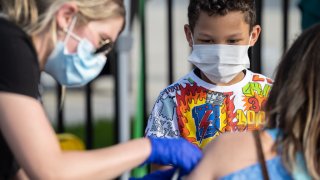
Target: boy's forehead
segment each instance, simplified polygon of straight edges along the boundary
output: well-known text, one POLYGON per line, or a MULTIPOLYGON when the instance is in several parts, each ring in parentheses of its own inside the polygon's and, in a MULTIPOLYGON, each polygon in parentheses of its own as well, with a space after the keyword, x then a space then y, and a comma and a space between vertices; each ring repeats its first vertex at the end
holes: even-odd
POLYGON ((244 34, 248 34, 249 32, 249 28, 250 28, 249 24, 245 22, 245 14, 240 11, 233 11, 235 12, 230 12, 223 16, 219 15, 214 15, 210 16, 205 12, 201 12, 197 21, 194 28, 194 32, 197 33, 208 34, 212 33, 216 35, 219 34, 240 34, 238 33, 244 34))

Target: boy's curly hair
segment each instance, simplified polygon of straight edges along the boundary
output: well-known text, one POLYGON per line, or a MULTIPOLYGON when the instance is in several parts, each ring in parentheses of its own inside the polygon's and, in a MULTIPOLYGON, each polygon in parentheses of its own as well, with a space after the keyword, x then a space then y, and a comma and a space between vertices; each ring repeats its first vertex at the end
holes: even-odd
POLYGON ((245 22, 249 24, 250 26, 250 31, 251 31, 256 22, 256 10, 254 0, 190 0, 188 10, 188 18, 191 29, 193 31, 200 14, 201 11, 206 12, 209 16, 216 15, 223 16, 233 11, 240 11, 244 13, 245 22))

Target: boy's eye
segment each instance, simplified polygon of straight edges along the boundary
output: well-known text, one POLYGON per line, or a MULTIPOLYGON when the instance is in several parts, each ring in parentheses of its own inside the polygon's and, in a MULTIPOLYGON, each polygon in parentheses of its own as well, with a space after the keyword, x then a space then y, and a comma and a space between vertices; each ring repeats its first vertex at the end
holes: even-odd
POLYGON ((229 44, 235 44, 239 42, 240 41, 242 40, 239 39, 231 39, 226 42, 229 44))
POLYGON ((209 39, 199 39, 199 42, 209 44, 210 42, 210 44, 214 43, 214 41, 209 39))

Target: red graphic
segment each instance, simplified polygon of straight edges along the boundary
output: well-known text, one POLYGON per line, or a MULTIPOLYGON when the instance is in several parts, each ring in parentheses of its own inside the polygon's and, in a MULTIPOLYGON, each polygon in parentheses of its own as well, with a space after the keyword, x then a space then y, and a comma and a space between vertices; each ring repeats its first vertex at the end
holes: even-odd
POLYGON ((272 84, 273 84, 273 80, 269 78, 265 78, 267 79, 267 83, 272 84))
POLYGON ((181 85, 179 85, 179 87, 181 94, 176 94, 177 106, 177 110, 176 108, 178 119, 178 125, 181 136, 188 140, 190 142, 196 142, 196 138, 190 137, 190 132, 187 127, 186 124, 188 123, 188 119, 182 114, 190 111, 190 105, 192 102, 197 103, 198 100, 202 100, 206 98, 206 90, 203 88, 198 86, 197 83, 191 84, 193 85, 187 84, 185 88, 181 85))
POLYGON ((206 112, 202 119, 199 127, 204 129, 203 130, 203 131, 201 135, 201 139, 203 139, 205 134, 206 134, 208 128, 210 124, 210 122, 208 120, 209 117, 212 112, 212 110, 210 110, 206 111, 206 112))
POLYGON ((199 99, 201 102, 204 98, 205 99, 207 94, 205 89, 201 87, 198 86, 197 83, 194 83, 192 87, 190 84, 187 84, 185 88, 181 85, 179 85, 179 87, 181 94, 176 94, 177 104, 177 105, 180 109, 180 111, 184 113, 191 110, 189 104, 193 102, 191 101, 194 101, 195 105, 199 99))
POLYGON ((256 82, 264 82, 265 80, 265 78, 261 77, 258 75, 253 75, 253 79, 252 80, 256 82))
POLYGON ((234 96, 231 100, 230 98, 233 93, 225 93, 226 97, 224 101, 225 101, 224 104, 226 105, 224 109, 222 109, 221 114, 225 113, 227 114, 226 121, 226 125, 222 131, 222 132, 227 131, 236 131, 237 129, 238 119, 237 121, 233 121, 236 117, 235 107, 234 102, 234 96))
POLYGON ((267 101, 268 100, 264 99, 261 104, 261 110, 264 111, 265 111, 265 106, 267 101))
POLYGON ((259 102, 255 97, 252 97, 248 99, 248 101, 251 105, 251 107, 249 109, 257 113, 260 111, 260 107, 259 102))
POLYGON ((245 109, 244 109, 245 111, 252 110, 256 112, 260 112, 258 111, 263 110, 266 99, 266 97, 260 96, 255 92, 254 91, 254 96, 248 96, 250 97, 245 96, 243 99, 244 103, 245 103, 244 105, 245 109))

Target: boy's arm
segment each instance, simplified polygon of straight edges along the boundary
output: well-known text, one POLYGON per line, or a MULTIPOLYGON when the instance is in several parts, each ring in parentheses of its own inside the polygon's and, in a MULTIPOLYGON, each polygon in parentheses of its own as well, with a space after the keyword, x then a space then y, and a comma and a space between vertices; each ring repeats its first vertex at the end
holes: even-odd
MULTIPOLYGON (((180 133, 178 128, 176 112, 175 113, 176 108, 176 104, 174 103, 173 99, 169 97, 169 95, 165 93, 161 93, 156 102, 149 117, 147 127, 145 131, 145 136, 148 137, 152 136, 156 137, 171 138, 176 138, 180 137, 180 133)), ((173 167, 171 166, 166 166, 155 164, 151 164, 151 172, 158 170, 163 170, 168 169, 173 167)))
POLYGON ((173 99, 169 94, 162 92, 158 98, 153 108, 149 117, 147 126, 145 132, 145 136, 149 137, 150 136, 164 138, 179 138, 180 134, 178 126, 178 121, 176 113, 176 104, 173 99))

